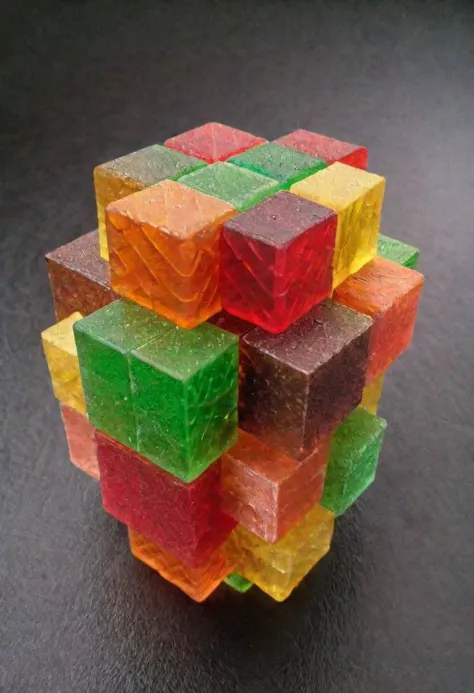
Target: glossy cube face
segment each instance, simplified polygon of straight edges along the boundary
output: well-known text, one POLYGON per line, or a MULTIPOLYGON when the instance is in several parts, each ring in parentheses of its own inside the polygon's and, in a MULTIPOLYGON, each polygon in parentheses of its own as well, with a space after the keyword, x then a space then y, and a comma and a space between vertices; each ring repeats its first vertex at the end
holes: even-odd
POLYGON ((337 516, 345 512, 374 480, 380 451, 387 424, 381 419, 361 408, 357 408, 342 423, 333 434, 323 496, 321 504, 337 516))
POLYGON ((99 256, 99 237, 97 231, 92 231, 46 255, 47 264, 56 317, 61 320, 76 312, 86 316, 115 300, 117 296, 111 289, 108 263, 99 256))
POLYGON ((208 163, 223 161, 250 148, 263 144, 266 140, 241 130, 215 122, 211 122, 166 140, 165 146, 185 153, 203 160, 208 163))
POLYGON ((242 168, 223 162, 218 162, 187 175, 180 179, 180 183, 206 194, 210 195, 230 204, 239 211, 245 210, 280 190, 280 184, 272 179, 242 168))
POLYGON ((130 353, 132 349, 142 346, 153 339, 173 328, 172 324, 140 306, 119 299, 75 324, 75 338, 89 420, 93 426, 128 446, 136 449, 137 443, 135 412, 133 402, 129 368, 130 353))
POLYGON ((281 451, 268 445, 244 431, 240 431, 238 443, 222 455, 222 506, 225 511, 251 532, 267 542, 275 543, 320 500, 322 494, 329 449, 329 436, 326 436, 309 456, 300 462, 296 462, 281 451))
POLYGON ((321 159, 271 143, 268 143, 231 158, 228 163, 250 170, 278 181, 283 189, 289 189, 291 185, 321 170, 326 167, 325 162, 321 159))
POLYGON ((129 527, 129 536, 130 548, 134 557, 156 571, 165 579, 178 587, 195 601, 200 602, 206 599, 232 571, 232 565, 228 557, 225 545, 219 548, 210 555, 206 562, 198 567, 191 567, 129 527))
POLYGON ((68 446, 71 462, 82 471, 95 479, 99 479, 99 471, 95 438, 95 430, 89 422, 86 416, 66 405, 61 405, 61 415, 68 446))
POLYGON ((304 153, 324 160, 329 165, 338 161, 347 165, 366 170, 367 167, 368 155, 367 148, 334 139, 323 135, 314 133, 303 129, 299 129, 275 140, 275 143, 304 153))
POLYGON ((97 431, 97 453, 100 469, 102 497, 105 510, 116 518, 189 565, 195 567, 204 563, 215 549, 223 543, 237 523, 220 510, 220 463, 216 462, 193 482, 186 484, 153 464, 134 451, 97 431))
POLYGON ((335 301, 367 315, 374 319, 369 349, 369 360, 366 383, 369 384, 383 373, 387 368, 410 344, 415 324, 418 305, 423 283, 423 275, 415 271, 383 258, 378 257, 338 287, 333 296, 335 301))
POLYGON ((107 209, 107 228, 110 256, 111 283, 114 291, 186 328, 194 327, 219 311, 221 306, 218 288, 218 257, 219 235, 222 223, 236 212, 234 208, 226 203, 173 181, 164 182, 111 204, 107 209))
POLYGON ((323 171, 292 186, 291 192, 335 210, 338 214, 338 222, 333 265, 334 273, 333 284, 335 288, 350 275, 356 272, 377 254, 377 237, 379 232, 385 185, 385 181, 382 177, 339 163, 334 163, 323 171))
POLYGON ((365 316, 338 305, 327 299, 290 327, 282 335, 271 335, 257 327, 250 331, 241 340, 242 383, 240 393, 239 427, 286 452, 293 459, 301 459, 311 452, 317 439, 334 429, 344 417, 361 402, 367 365, 371 320, 365 316))
POLYGON ((238 338, 209 324, 204 324, 190 331, 175 327, 161 338, 133 351, 131 355, 131 371, 138 436, 138 451, 153 462, 186 482, 192 481, 237 440, 238 338))
POLYGON ((413 246, 404 243, 395 239, 379 234, 378 238, 377 255, 384 258, 392 261, 411 269, 416 269, 419 257, 419 249, 413 246))
POLYGON ((243 593, 247 592, 254 584, 238 573, 234 572, 224 579, 224 582, 238 592, 243 593))
POLYGON ((221 233, 221 263, 220 288, 223 307, 228 312, 262 327, 272 333, 281 332, 329 294, 332 284, 332 261, 334 248, 337 217, 333 211, 286 192, 280 192, 251 209, 226 222, 221 233))
POLYGON ((276 544, 269 544, 239 525, 231 536, 229 542, 229 551, 236 570, 276 600, 281 601, 287 598, 292 591, 329 549, 334 527, 334 514, 317 504, 276 544))
POLYGON ((73 327, 76 322, 81 320, 82 315, 76 312, 46 330, 42 334, 42 343, 50 374, 54 395, 59 401, 84 415, 86 408, 79 368, 79 364, 74 337, 73 327))
POLYGON ((98 221, 100 240, 100 255, 107 260, 109 256, 106 234, 105 221, 105 208, 112 202, 167 179, 176 180, 181 176, 205 165, 200 160, 158 145, 153 145, 100 165, 94 169, 94 181, 98 215, 98 221))
POLYGON ((377 414, 377 411, 382 394, 383 386, 386 373, 385 372, 380 375, 369 385, 364 388, 362 399, 360 406, 366 410, 373 414, 377 414))

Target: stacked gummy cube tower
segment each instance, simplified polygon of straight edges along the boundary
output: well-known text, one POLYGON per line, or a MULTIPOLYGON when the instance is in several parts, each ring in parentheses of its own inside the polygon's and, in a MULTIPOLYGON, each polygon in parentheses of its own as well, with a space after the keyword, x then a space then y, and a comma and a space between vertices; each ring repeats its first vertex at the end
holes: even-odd
POLYGON ((423 278, 415 269, 418 250, 379 234, 385 180, 367 170, 367 149, 299 129, 274 143, 217 123, 208 124, 97 167, 94 172, 99 228, 46 256, 58 322, 42 334, 54 392, 60 404, 72 462, 99 481, 105 510, 128 527, 131 553, 199 602, 224 582, 242 592, 254 584, 277 600, 283 600, 329 550, 335 519, 347 510, 374 479, 386 423, 376 413, 386 371, 410 344, 423 278))

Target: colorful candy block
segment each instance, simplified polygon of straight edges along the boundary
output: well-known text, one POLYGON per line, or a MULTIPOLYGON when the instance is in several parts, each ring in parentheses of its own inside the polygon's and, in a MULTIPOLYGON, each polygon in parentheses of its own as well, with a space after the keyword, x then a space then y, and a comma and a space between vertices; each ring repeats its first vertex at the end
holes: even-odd
POLYGON ((273 333, 281 332, 303 315, 314 305, 328 296, 332 286, 332 262, 337 222, 337 216, 333 211, 286 192, 280 192, 258 205, 226 222, 221 233, 221 266, 220 287, 222 303, 226 311, 260 326, 273 333))
POLYGON ((380 451, 386 427, 386 421, 359 407, 351 413, 333 434, 323 496, 321 504, 337 516, 345 512, 374 480, 380 451))
POLYGON ((226 546, 220 547, 200 566, 193 568, 138 533, 129 527, 130 548, 133 556, 156 571, 165 579, 178 587, 195 601, 202 602, 213 592, 227 575, 232 572, 232 564, 229 559, 226 546))
POLYGON ((317 439, 334 429, 361 401, 367 365, 371 322, 367 317, 336 304, 328 298, 280 335, 272 335, 259 328, 247 332, 241 340, 241 362, 243 381, 240 393, 239 427, 284 451, 293 459, 301 459, 311 452, 317 439))
POLYGON ((248 149, 264 143, 268 140, 254 136, 249 133, 215 122, 211 122, 166 140, 165 146, 185 153, 211 163, 225 160, 248 149))
POLYGON ((273 143, 267 143, 228 159, 230 163, 278 181, 283 189, 289 189, 291 185, 325 168, 326 164, 322 159, 313 157, 306 154, 283 147, 273 143))
POLYGON ((181 176, 203 166, 203 162, 198 159, 159 145, 152 145, 143 149, 100 165, 94 169, 94 181, 98 215, 101 257, 107 260, 109 256, 106 233, 105 218, 105 209, 110 203, 167 179, 176 180, 181 176))
POLYGON ((369 385, 364 388, 362 399, 360 406, 373 414, 376 414, 382 393, 384 381, 386 373, 384 372, 369 385))
POLYGON ((111 284, 115 292, 166 317, 182 327, 193 328, 221 309, 218 287, 218 253, 220 228, 223 222, 235 213, 234 208, 226 203, 173 181, 164 182, 111 204, 107 209, 107 229, 110 257, 111 284))
POLYGON ((130 364, 138 438, 138 451, 164 469, 186 482, 191 482, 237 440, 238 338, 207 323, 191 331, 175 328, 143 346, 132 351, 130 364))
POLYGON ((229 542, 229 553, 237 571, 277 601, 285 600, 294 589, 314 566, 328 551, 334 528, 334 514, 317 504, 276 544, 269 544, 239 525, 231 535, 229 542))
POLYGON ((270 446, 244 431, 240 431, 238 443, 222 455, 222 507, 227 514, 233 517, 248 530, 265 541, 275 543, 320 500, 323 491, 324 479, 328 457, 330 436, 323 438, 311 454, 299 463, 289 457, 279 450, 270 446))
POLYGON ((255 326, 252 324, 229 313, 223 310, 209 318, 207 322, 214 325, 239 337, 243 336, 247 332, 255 326))
POLYGON ((404 243, 395 239, 379 234, 378 239, 377 254, 381 257, 398 263, 410 269, 416 269, 419 257, 419 249, 413 246, 404 243))
POLYGON ((99 471, 95 438, 95 430, 88 421, 87 417, 74 409, 66 405, 60 405, 62 419, 70 455, 70 460, 74 465, 93 478, 99 479, 99 471))
POLYGON ((366 383, 371 384, 410 344, 414 328, 419 300, 423 283, 423 276, 415 271, 383 258, 378 257, 349 278, 335 290, 333 297, 335 301, 370 316, 374 322, 371 335, 366 383))
POLYGON ((338 161, 345 164, 364 170, 367 168, 368 155, 367 148, 334 139, 323 135, 314 133, 303 129, 298 129, 274 141, 276 144, 287 147, 324 160, 328 165, 338 161))
POLYGON ((381 177, 337 162, 315 175, 311 176, 291 187, 291 192, 335 210, 338 214, 338 222, 333 265, 334 270, 333 285, 335 288, 350 275, 356 272, 377 254, 377 238, 379 231, 385 186, 385 180, 381 177))
POLYGON ((238 573, 234 572, 224 579, 224 582, 235 590, 241 593, 245 593, 253 586, 252 582, 246 579, 238 573))
POLYGON ((42 332, 42 343, 50 374, 54 396, 61 402, 82 414, 86 413, 86 408, 79 370, 79 365, 73 330, 73 325, 82 318, 81 314, 76 312, 42 332))
POLYGON ((92 231, 46 255, 47 264, 56 317, 60 321, 77 311, 86 316, 111 302, 117 298, 110 286, 109 267, 107 262, 100 257, 97 250, 99 241, 98 232, 92 231))
POLYGON ((122 300, 118 300, 74 324, 74 330, 89 421, 93 426, 132 448, 137 449, 136 417, 133 402, 129 368, 130 353, 133 349, 141 346, 172 329, 172 324, 153 313, 135 304, 122 300))
POLYGON ((102 497, 105 510, 116 518, 189 565, 195 567, 204 563, 218 546, 223 543, 236 525, 236 521, 223 513, 220 507, 220 462, 213 464, 192 483, 186 484, 153 464, 137 453, 106 435, 96 431, 97 454, 100 471, 102 497))

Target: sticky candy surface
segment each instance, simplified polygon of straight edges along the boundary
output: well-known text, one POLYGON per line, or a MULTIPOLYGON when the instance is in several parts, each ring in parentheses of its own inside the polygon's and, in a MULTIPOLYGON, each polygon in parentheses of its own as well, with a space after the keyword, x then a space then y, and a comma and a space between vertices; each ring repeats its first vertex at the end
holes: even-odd
POLYGON ((366 386, 363 391, 362 401, 360 406, 373 414, 377 414, 378 407, 382 393, 386 373, 384 372, 375 379, 371 384, 366 386))
POLYGON ((96 479, 99 479, 99 470, 97 458, 97 448, 95 440, 95 430, 85 415, 66 405, 60 405, 62 419, 70 456, 70 461, 83 472, 96 479))
POLYGON ((281 332, 303 315, 314 305, 328 296, 332 286, 332 265, 337 219, 333 211, 286 192, 280 192, 249 210, 225 222, 221 235, 220 258, 221 265, 220 284, 222 303, 226 311, 255 324, 273 333, 281 332))
POLYGON ((223 222, 235 213, 233 206, 173 181, 166 181, 111 204, 107 209, 107 229, 110 257, 111 286, 117 293, 171 320, 182 327, 190 328, 196 326, 221 309, 221 304, 218 289, 218 253, 220 228, 223 222))
POLYGON ((403 265, 408 268, 412 269, 416 269, 419 257, 419 249, 415 247, 381 234, 379 234, 378 239, 377 254, 381 257, 403 265))
POLYGON ((253 585, 253 583, 242 576, 238 573, 234 572, 227 576, 224 580, 224 582, 235 590, 241 593, 247 592, 253 585))
POLYGON ((165 146, 172 148, 211 163, 225 160, 248 149, 267 142, 264 138, 254 136, 244 131, 215 122, 210 122, 181 134, 170 138, 165 142, 165 146))
POLYGON ((368 153, 366 148, 338 140, 302 129, 298 129, 286 135, 275 140, 275 143, 304 153, 324 160, 328 165, 337 161, 361 169, 366 169, 367 165, 368 153))

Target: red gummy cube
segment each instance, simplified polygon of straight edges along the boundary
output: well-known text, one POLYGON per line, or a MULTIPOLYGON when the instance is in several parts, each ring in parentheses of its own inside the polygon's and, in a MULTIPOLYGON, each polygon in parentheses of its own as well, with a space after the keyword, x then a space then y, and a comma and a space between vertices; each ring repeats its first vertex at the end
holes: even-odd
POLYGON ((221 260, 220 289, 223 308, 228 312, 274 333, 280 333, 330 294, 332 283, 332 261, 337 223, 337 214, 332 210, 287 192, 282 191, 225 223, 221 233, 221 260))
POLYGON ((222 544, 236 525, 235 521, 223 513, 220 507, 220 462, 216 462, 191 483, 187 484, 153 464, 134 451, 106 435, 96 430, 97 451, 100 473, 100 480, 104 509, 116 518, 192 567, 197 567, 205 562, 216 548, 222 544))
POLYGON ((366 148, 361 146, 337 140, 324 135, 318 134, 302 129, 298 129, 276 140, 275 143, 304 153, 322 159, 329 165, 337 161, 366 171, 368 162, 368 152, 366 148))
POLYGON ((257 137, 251 134, 220 123, 211 122, 168 139, 164 144, 167 147, 175 149, 184 153, 201 159, 209 163, 224 161, 230 157, 267 142, 264 138, 257 137))

